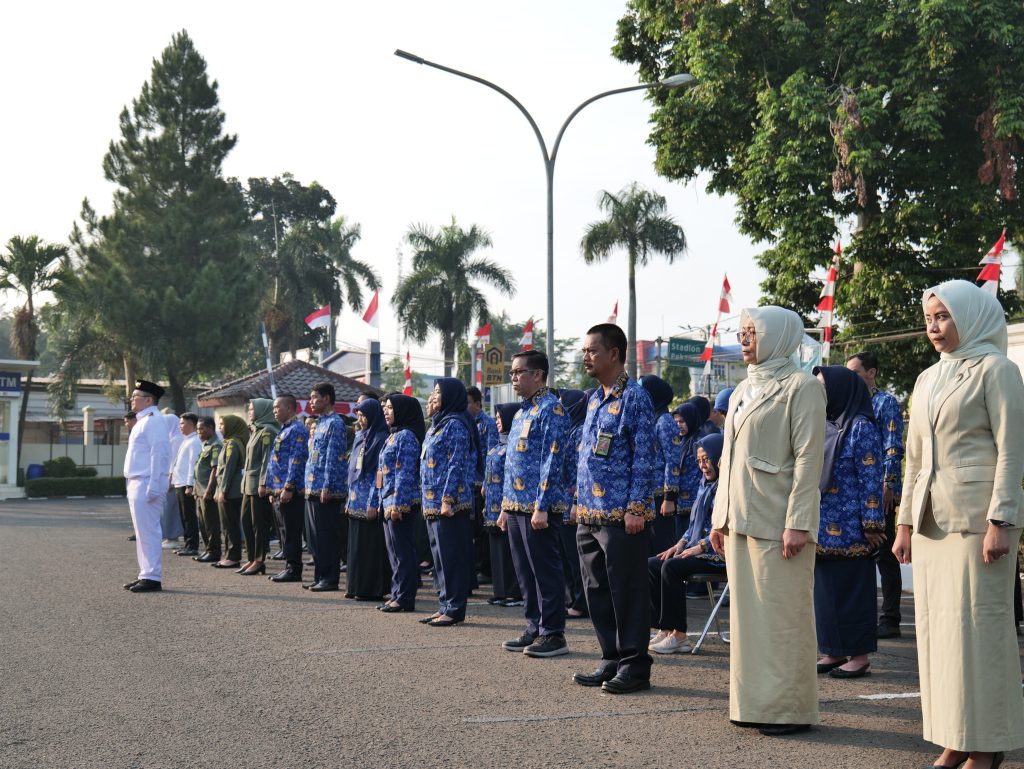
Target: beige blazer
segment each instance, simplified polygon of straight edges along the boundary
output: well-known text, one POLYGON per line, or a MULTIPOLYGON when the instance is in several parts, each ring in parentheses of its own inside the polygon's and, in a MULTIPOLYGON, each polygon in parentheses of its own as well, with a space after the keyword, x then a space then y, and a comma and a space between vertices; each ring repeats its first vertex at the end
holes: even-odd
MULTIPOLYGON (((766 384, 758 396, 738 414, 731 410, 726 420, 719 482, 712 519, 712 528, 780 542, 785 528, 807 531, 811 541, 816 542, 819 525, 820 505, 819 483, 823 464, 826 398, 823 386, 807 372, 796 371, 782 379, 766 384)), ((745 381, 738 385, 730 400, 731 404, 742 403, 750 383, 745 381)))
POLYGON ((1000 355, 986 355, 965 361, 958 373, 936 397, 934 421, 929 418, 929 400, 939 365, 926 369, 919 377, 915 385, 907 439, 904 487, 898 523, 920 529, 928 501, 936 523, 944 532, 983 533, 989 519, 1006 521, 1017 527, 1024 524, 1021 481, 1024 474, 1024 383, 1017 365, 1000 355))

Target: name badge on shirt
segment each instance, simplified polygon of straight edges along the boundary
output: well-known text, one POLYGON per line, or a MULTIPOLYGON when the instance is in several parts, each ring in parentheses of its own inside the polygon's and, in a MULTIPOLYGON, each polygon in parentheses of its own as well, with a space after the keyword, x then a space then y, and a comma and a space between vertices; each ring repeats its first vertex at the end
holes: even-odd
POLYGON ((532 419, 526 419, 524 421, 520 436, 521 439, 524 439, 528 437, 532 423, 532 419))
POLYGON ((612 433, 604 431, 598 431, 597 438, 593 452, 596 457, 607 458, 610 454, 613 437, 612 433))
POLYGON ((319 450, 311 450, 309 453, 309 457, 311 461, 315 464, 319 461, 319 450))
POLYGON ((376 474, 376 488, 381 490, 383 483, 383 474, 379 469, 376 474))
POLYGON ((361 448, 356 460, 356 469, 357 473, 361 473, 363 464, 364 449, 361 448))

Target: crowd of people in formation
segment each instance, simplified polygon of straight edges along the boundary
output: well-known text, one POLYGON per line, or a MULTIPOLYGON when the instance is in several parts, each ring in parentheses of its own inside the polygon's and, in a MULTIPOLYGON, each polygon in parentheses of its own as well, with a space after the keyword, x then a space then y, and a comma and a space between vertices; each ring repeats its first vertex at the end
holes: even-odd
POLYGON ((745 381, 710 400, 694 396, 671 411, 673 388, 658 376, 626 376, 627 338, 616 324, 596 324, 584 338, 583 364, 595 388, 550 390, 548 359, 540 351, 519 351, 511 361, 511 381, 519 401, 496 405, 494 420, 484 411, 480 391, 448 376, 437 379, 424 413, 419 400, 397 393, 360 398, 353 430, 335 413, 333 385, 318 383, 308 396, 313 417, 304 421, 292 396, 251 400, 247 418, 159 414, 160 386, 139 380, 131 397, 134 416, 125 468, 140 570, 131 592, 161 590, 161 535, 179 525, 185 540, 177 554, 248 576, 266 574, 267 559, 284 561, 273 582, 295 582, 311 592, 339 591, 343 571, 347 598, 377 602, 381 613, 409 613, 425 593, 434 609, 418 619, 431 628, 450 628, 466 621, 468 596, 487 578, 494 585, 489 604, 523 607, 522 633, 500 645, 506 650, 540 658, 567 654, 566 621, 589 616, 600 647, 596 669, 574 673, 575 683, 618 695, 650 688, 652 655, 689 651, 686 595, 708 583, 729 583, 731 722, 777 736, 806 730, 818 721, 816 674, 852 680, 869 674, 878 639, 900 635, 900 564, 915 563, 915 606, 924 736, 944 749, 933 766, 998 767, 1006 750, 1024 746, 1024 701, 1011 607, 1021 588, 1014 561, 1024 522, 1024 388, 1018 368, 1007 359, 1005 316, 997 300, 971 283, 951 280, 924 293, 925 329, 941 360, 921 374, 913 392, 904 462, 904 424, 899 402, 874 386, 880 363, 870 351, 807 373, 794 360, 804 332, 800 316, 779 306, 743 310, 738 340, 748 369, 745 381), (876 615, 876 565, 882 580, 882 611, 876 615))

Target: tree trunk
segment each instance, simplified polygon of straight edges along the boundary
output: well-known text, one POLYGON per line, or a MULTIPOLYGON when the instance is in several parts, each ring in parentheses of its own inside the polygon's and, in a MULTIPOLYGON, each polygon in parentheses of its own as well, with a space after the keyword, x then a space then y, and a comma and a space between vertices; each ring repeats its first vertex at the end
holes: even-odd
POLYGON ((28 403, 33 376, 32 370, 29 370, 26 374, 23 386, 23 394, 19 412, 18 423, 18 431, 15 478, 8 478, 8 483, 12 484, 16 482, 17 468, 21 468, 21 459, 28 403))
POLYGON ((636 266, 636 254, 631 251, 628 257, 629 270, 628 277, 629 308, 628 312, 627 353, 627 371, 629 378, 637 379, 637 358, 636 315, 637 311, 635 278, 636 266))
POLYGON ((184 384, 177 375, 168 372, 168 376, 169 390, 171 398, 171 407, 176 415, 180 415, 186 412, 186 401, 184 389, 184 384))
POLYGON ((136 380, 136 367, 134 361, 127 355, 123 357, 123 362, 125 374, 125 407, 129 408, 131 394, 134 388, 134 384, 136 380))
POLYGON ((444 376, 450 376, 454 365, 455 349, 455 338, 453 334, 446 332, 442 332, 442 347, 444 362, 444 376))

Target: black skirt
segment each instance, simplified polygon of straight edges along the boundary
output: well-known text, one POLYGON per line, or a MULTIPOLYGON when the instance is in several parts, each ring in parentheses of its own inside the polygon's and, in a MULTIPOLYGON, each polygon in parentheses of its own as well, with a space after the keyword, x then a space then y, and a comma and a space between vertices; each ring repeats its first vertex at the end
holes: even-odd
POLYGON ((362 598, 378 600, 390 591, 391 571, 386 549, 383 521, 379 515, 374 521, 349 517, 348 522, 349 531, 346 576, 346 595, 362 598))
POLYGON ((814 606, 818 647, 822 654, 838 657, 857 656, 877 651, 877 632, 876 619, 877 597, 874 559, 870 557, 819 559, 815 563, 814 586, 814 606))

